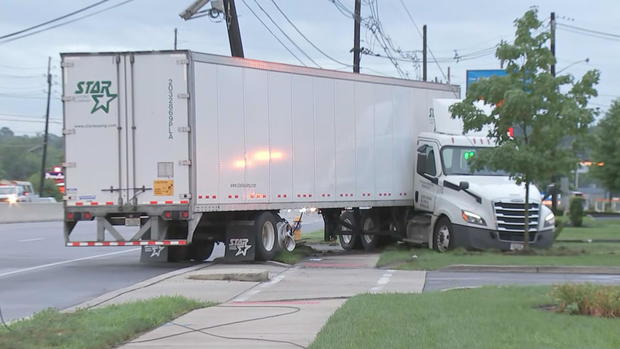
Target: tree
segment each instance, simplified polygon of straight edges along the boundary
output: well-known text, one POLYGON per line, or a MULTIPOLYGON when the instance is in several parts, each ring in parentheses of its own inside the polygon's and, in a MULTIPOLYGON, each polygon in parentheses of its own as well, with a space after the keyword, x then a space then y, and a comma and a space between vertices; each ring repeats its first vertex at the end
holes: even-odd
POLYGON ((592 156, 596 163, 603 166, 592 166, 591 169, 593 176, 600 180, 605 188, 609 191, 610 199, 613 192, 620 192, 620 100, 615 100, 606 114, 604 118, 599 121, 594 137, 592 153, 592 156))
MULTIPOLYGON (((544 30, 536 9, 531 9, 515 22, 516 31, 513 43, 502 41, 496 51, 496 58, 507 63, 505 76, 497 76, 481 80, 470 87, 464 100, 451 106, 452 118, 462 118, 465 131, 475 130, 480 131, 484 126, 489 128, 489 137, 496 141, 497 147, 481 151, 470 161, 473 168, 486 168, 505 171, 520 184, 525 184, 525 202, 529 203, 530 186, 532 182, 546 179, 555 173, 569 172, 577 163, 576 152, 581 144, 580 139, 593 119, 594 110, 587 107, 588 100, 598 94, 594 87, 599 81, 599 72, 595 70, 589 71, 578 81, 569 75, 553 76, 550 71, 551 65, 555 64, 555 59, 547 45, 551 34, 544 30), (493 108, 488 114, 475 105, 479 101, 493 108), (520 129, 512 138, 508 132, 511 127, 520 129)), ((529 220, 525 218, 524 245, 529 248, 529 220)), ((529 205, 525 204, 525 216, 529 218, 529 205)))

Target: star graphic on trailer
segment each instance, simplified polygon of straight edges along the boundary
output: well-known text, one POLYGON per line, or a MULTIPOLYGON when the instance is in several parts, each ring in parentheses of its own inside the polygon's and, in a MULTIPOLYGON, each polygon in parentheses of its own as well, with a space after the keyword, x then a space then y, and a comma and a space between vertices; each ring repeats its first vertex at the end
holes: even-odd
POLYGON ((246 256, 246 254, 251 247, 253 246, 248 244, 247 243, 246 241, 244 246, 237 246, 237 251, 235 255, 236 256, 241 255, 246 256))
POLYGON ((91 95, 94 101, 95 101, 95 105, 91 111, 91 114, 96 112, 99 109, 103 110, 106 113, 110 112, 109 111, 109 106, 110 102, 116 98, 118 94, 110 94, 110 93, 106 88, 105 90, 105 94, 96 94, 91 95))

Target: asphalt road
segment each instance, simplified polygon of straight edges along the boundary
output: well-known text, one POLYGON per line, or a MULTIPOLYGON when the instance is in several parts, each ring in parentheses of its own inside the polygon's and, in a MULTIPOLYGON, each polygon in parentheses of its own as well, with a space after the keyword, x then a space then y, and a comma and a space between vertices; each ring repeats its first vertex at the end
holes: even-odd
POLYGON ((547 285, 572 282, 573 283, 586 283, 584 282, 607 284, 620 284, 620 275, 562 274, 532 273, 505 273, 485 272, 481 273, 477 272, 438 272, 428 272, 426 276, 426 281, 424 291, 433 291, 451 288, 462 287, 472 287, 488 285, 547 285))
MULTIPOLYGON (((156 264, 147 265, 139 263, 139 249, 132 247, 95 247, 75 248, 65 247, 62 230, 62 222, 4 224, 0 225, 0 245, 2 249, 0 256, 0 306, 5 320, 17 319, 49 307, 62 309, 82 302, 110 291, 129 286, 135 283, 189 265, 187 264, 156 264)), ((90 230, 94 232, 95 226, 91 224, 84 227, 80 233, 90 230)))
MULTIPOLYGON (((123 288, 158 275, 191 265, 188 263, 139 264, 139 248, 131 247, 64 247, 62 222, 45 222, 38 223, 0 224, 0 245, 3 249, 0 253, 0 309, 6 321, 27 316, 49 307, 63 309, 83 302, 111 291, 123 288)), ((72 235, 72 240, 92 240, 95 229, 95 222, 81 222, 72 235)), ((322 229, 322 218, 315 214, 308 214, 304 219, 303 232, 310 232, 322 229)), ((223 244, 218 244, 209 260, 223 256, 224 252, 223 244)), ((281 213, 291 220, 298 212, 281 213)))

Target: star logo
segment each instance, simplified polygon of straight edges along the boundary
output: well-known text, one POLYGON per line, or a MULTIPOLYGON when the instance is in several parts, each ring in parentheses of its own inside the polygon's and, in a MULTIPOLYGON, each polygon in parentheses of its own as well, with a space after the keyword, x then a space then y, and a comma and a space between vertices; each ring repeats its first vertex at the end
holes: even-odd
POLYGON ((100 109, 104 111, 105 113, 109 113, 109 109, 110 103, 113 100, 117 97, 117 94, 111 94, 108 89, 104 89, 105 93, 99 94, 92 94, 91 96, 92 98, 95 102, 95 104, 92 110, 91 109, 91 114, 96 112, 96 111, 100 109))
POLYGON ((248 250, 253 246, 246 243, 248 242, 246 240, 245 243, 242 245, 238 245, 237 247, 237 251, 235 255, 236 256, 241 255, 246 256, 248 250))

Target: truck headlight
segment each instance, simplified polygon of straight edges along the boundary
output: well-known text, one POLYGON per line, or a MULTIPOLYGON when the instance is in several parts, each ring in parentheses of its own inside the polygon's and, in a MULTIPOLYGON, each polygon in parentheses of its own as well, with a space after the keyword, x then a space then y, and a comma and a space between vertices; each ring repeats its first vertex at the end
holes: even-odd
POLYGON ((555 217, 553 212, 551 212, 545 217, 544 222, 544 227, 554 227, 555 225, 555 217))
POLYGON ((13 204, 17 203, 17 196, 15 195, 10 195, 9 194, 8 199, 9 204, 13 204))
POLYGON ((485 226, 486 226, 486 223, 482 217, 474 213, 468 211, 462 210, 462 216, 465 221, 469 223, 485 226))

